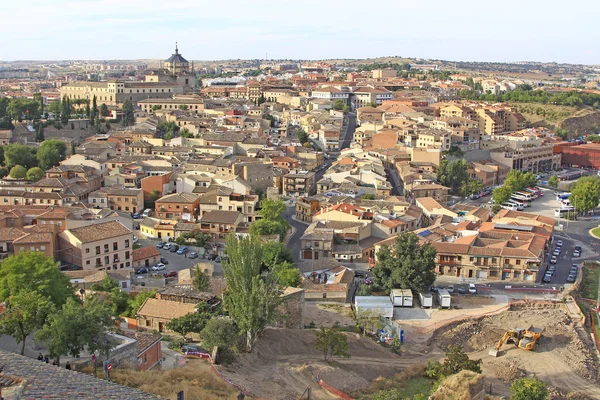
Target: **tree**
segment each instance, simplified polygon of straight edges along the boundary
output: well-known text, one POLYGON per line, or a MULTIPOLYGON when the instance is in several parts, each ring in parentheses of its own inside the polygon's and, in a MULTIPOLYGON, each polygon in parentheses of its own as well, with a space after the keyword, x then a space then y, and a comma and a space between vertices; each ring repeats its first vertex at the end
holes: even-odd
POLYGON ((594 209, 598 206, 600 199, 599 193, 600 188, 598 184, 592 181, 586 181, 588 182, 578 183, 571 191, 571 195, 570 200, 572 204, 573 204, 577 211, 586 212, 594 209))
POLYGON ((497 204, 501 204, 507 201, 510 197, 513 192, 509 187, 505 186, 501 186, 493 190, 492 195, 493 200, 497 204))
POLYGON ((42 124, 41 123, 37 125, 36 129, 36 133, 35 138, 36 142, 42 142, 45 140, 44 135, 44 128, 42 124))
POLYGON ((548 181, 548 185, 553 188, 557 188, 559 183, 559 181, 556 175, 553 175, 549 177, 548 181))
POLYGON ((152 190, 148 198, 148 201, 144 203, 146 208, 154 209, 156 200, 158 200, 161 196, 159 191, 155 189, 156 190, 152 190))
POLYGON ((4 301, 14 295, 24 292, 35 292, 44 298, 48 298, 56 307, 61 307, 73 294, 73 289, 68 279, 58 268, 56 262, 50 257, 46 257, 43 253, 37 252, 22 252, 4 259, 0 265, 0 301, 4 301))
POLYGON ((284 262, 276 264, 271 270, 276 283, 282 287, 298 287, 301 282, 301 277, 298 269, 290 262, 284 261, 284 262))
POLYGON ((125 292, 121 291, 120 287, 114 287, 109 291, 110 295, 106 303, 105 303, 113 317, 117 317, 123 314, 127 311, 131 298, 129 294, 125 292))
POLYGON ((102 103, 100 107, 100 116, 105 117, 109 116, 110 114, 110 112, 106 104, 104 103, 102 103))
POLYGON ((68 124, 71 112, 71 106, 69 98, 65 95, 62 100, 61 105, 61 107, 60 122, 64 125, 68 124))
POLYGON ((236 344, 238 339, 238 332, 237 327, 231 319, 219 318, 213 318, 208 321, 200 334, 202 339, 202 343, 206 348, 211 349, 215 347, 215 346, 224 349, 228 349, 236 344))
POLYGON ((186 128, 184 128, 180 130, 179 135, 184 138, 192 138, 194 135, 186 128))
POLYGON ((378 259, 378 263, 373 269, 374 276, 377 283, 382 287, 388 290, 396 288, 406 288, 411 289, 414 293, 418 293, 429 287, 435 280, 435 261, 436 253, 435 249, 428 244, 420 245, 417 234, 407 232, 397 236, 393 250, 384 245, 377 255, 378 259))
POLYGON ((91 290, 95 291, 108 292, 115 288, 119 288, 118 282, 107 274, 103 279, 103 280, 97 283, 92 284, 91 289, 91 290))
POLYGON ((362 199, 367 200, 374 200, 375 198, 376 197, 372 194, 366 194, 362 196, 362 199))
POLYGON ((301 128, 297 128, 296 131, 296 135, 300 143, 304 143, 308 142, 309 138, 307 133, 301 128))
POLYGON ((23 166, 19 165, 14 165, 16 166, 12 167, 9 173, 9 176, 14 179, 25 179, 26 177, 27 171, 23 166))
POLYGON ((341 356, 345 358, 349 358, 347 337, 341 332, 334 328, 322 328, 318 331, 315 331, 316 341, 315 346, 316 350, 321 351, 323 354, 326 362, 331 356, 341 356))
POLYGON ((600 142, 600 135, 595 134, 591 134, 586 137, 586 140, 589 142, 596 143, 600 142))
POLYGON ((134 298, 129 301, 128 307, 124 315, 131 318, 135 317, 137 312, 147 298, 154 298, 156 295, 156 289, 151 290, 144 290, 137 294, 134 298))
POLYGON ((107 354, 111 346, 105 334, 114 327, 110 311, 94 297, 90 297, 83 305, 76 298, 70 298, 57 313, 50 315, 48 323, 36 335, 37 339, 47 342, 49 355, 59 361, 61 355, 70 355, 78 358, 84 349, 91 353, 99 351, 107 354))
POLYGON ((37 182, 38 181, 44 177, 44 173, 42 169, 38 167, 35 167, 28 169, 26 175, 26 179, 33 182, 37 182))
POLYGON ((85 116, 88 118, 90 118, 91 114, 91 111, 89 102, 90 101, 86 102, 85 111, 85 116))
POLYGON ((70 145, 71 147, 71 155, 75 155, 76 153, 76 146, 74 141, 71 141, 70 145))
POLYGON ((251 351, 258 335, 265 327, 275 319, 277 308, 281 302, 280 296, 281 292, 270 274, 260 275, 260 269, 262 258, 262 247, 258 238, 254 236, 238 239, 234 234, 227 237, 227 254, 230 260, 223 264, 223 270, 228 286, 224 298, 224 302, 231 317, 245 337, 245 347, 247 351, 251 351))
POLYGON ((452 194, 458 194, 460 190, 468 180, 469 178, 467 171, 468 165, 464 159, 461 159, 452 161, 442 160, 438 169, 437 174, 438 179, 442 185, 447 186, 452 194))
POLYGON ((195 289, 200 292, 205 292, 209 291, 210 287, 210 277, 204 273, 201 269, 197 264, 194 270, 194 274, 192 280, 192 284, 195 289))
POLYGON ((541 381, 534 377, 530 378, 521 378, 513 381, 510 388, 511 392, 510 400, 545 400, 549 397, 549 392, 544 382, 541 381))
POLYGON ((93 123, 93 122, 96 118, 98 110, 97 107, 97 102, 96 95, 94 95, 92 101, 92 106, 90 112, 90 119, 92 125, 93 123))
POLYGON ((356 321, 358 326, 362 327, 363 333, 365 337, 368 331, 374 332, 380 330, 382 327, 381 318, 381 314, 373 310, 362 310, 356 314, 356 321))
POLYGON ((334 104, 334 109, 337 110, 343 110, 345 105, 345 103, 341 100, 336 100, 334 104))
POLYGON ((168 141, 173 139, 174 135, 174 133, 173 132, 169 132, 164 135, 164 140, 168 141))
POLYGON ((480 180, 476 179, 470 179, 464 184, 463 191, 464 195, 467 196, 474 194, 480 193, 483 189, 483 184, 480 180))
POLYGON ((195 313, 190 313, 178 318, 176 318, 167 323, 167 328, 175 332, 180 334, 184 340, 187 340, 187 335, 190 333, 200 333, 205 327, 207 322, 210 318, 210 314, 205 313, 193 312, 195 313))
POLYGON ((54 166, 59 164, 59 162, 65 159, 66 155, 66 144, 62 141, 51 139, 43 142, 39 149, 37 153, 37 157, 38 163, 41 168, 45 170, 49 169, 54 166))
POLYGON ((4 146, 4 156, 5 164, 7 168, 11 168, 16 165, 20 165, 26 168, 30 168, 36 165, 36 149, 19 143, 15 143, 4 146))
POLYGON ((459 147, 455 145, 451 145, 449 149, 446 153, 446 155, 453 156, 460 158, 464 155, 464 152, 459 147))
POLYGON ((179 109, 185 111, 188 109, 188 106, 184 104, 183 104, 179 106, 179 109))
POLYGON ((437 379, 449 376, 457 373, 463 370, 469 370, 477 373, 481 373, 482 359, 474 360, 469 359, 468 355, 463 350, 461 345, 450 345, 443 363, 429 361, 426 371, 428 377, 437 379))
POLYGON ((0 332, 14 338, 17 343, 21 343, 21 355, 24 355, 26 340, 29 335, 43 326, 47 318, 52 313, 54 305, 48 299, 33 291, 23 291, 11 296, 5 300, 5 305, 0 322, 0 332))
POLYGON ((293 262, 294 260, 291 253, 289 249, 284 243, 278 242, 269 241, 263 245, 263 257, 262 262, 267 269, 271 269, 278 264, 284 262, 293 262))
POLYGON ((194 232, 193 236, 196 242, 196 246, 204 248, 209 242, 212 238, 211 234, 200 232, 202 231, 197 231, 195 232, 194 232))
POLYGON ((134 121, 134 110, 133 105, 131 101, 127 99, 128 100, 125 100, 122 106, 123 116, 123 124, 126 125, 134 121))
POLYGON ((281 240, 289 228, 289 223, 284 219, 284 215, 286 207, 282 200, 263 199, 260 204, 261 208, 258 213, 262 218, 256 221, 250 226, 250 230, 253 235, 267 235, 278 234, 281 240))

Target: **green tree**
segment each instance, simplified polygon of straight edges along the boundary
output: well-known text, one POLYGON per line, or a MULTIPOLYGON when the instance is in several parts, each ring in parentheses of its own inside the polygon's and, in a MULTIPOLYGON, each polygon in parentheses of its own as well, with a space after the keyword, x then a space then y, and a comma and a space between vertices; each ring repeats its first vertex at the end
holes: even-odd
POLYGON ((483 189, 483 184, 480 180, 476 179, 470 179, 464 184, 463 191, 464 195, 467 196, 474 194, 480 193, 483 189))
POLYGON ((40 168, 46 170, 50 168, 59 164, 59 162, 64 160, 66 156, 66 144, 62 141, 51 139, 43 142, 39 149, 37 153, 37 158, 40 168))
POLYGON ((164 140, 168 141, 173 139, 174 135, 174 133, 173 132, 169 132, 164 135, 164 140))
POLYGON ((11 168, 16 165, 20 165, 26 168, 30 168, 36 166, 36 149, 19 143, 15 143, 4 146, 4 158, 5 164, 7 168, 11 168))
POLYGON ((43 326, 47 318, 53 311, 53 304, 46 298, 34 291, 22 291, 5 299, 5 306, 0 319, 0 332, 14 338, 17 343, 21 343, 21 355, 24 355, 26 340, 29 335, 43 326))
POLYGON ((376 332, 382 328, 381 317, 381 313, 374 310, 362 310, 359 312, 357 312, 356 317, 357 326, 361 328, 363 332, 363 336, 366 336, 368 332, 376 332))
POLYGON ((102 103, 100 107, 100 116, 105 117, 109 116, 110 114, 110 112, 106 104, 104 103, 102 103))
POLYGON ((110 312, 113 317, 117 317, 123 315, 127 311, 129 304, 131 300, 131 297, 128 293, 121 291, 119 287, 113 287, 109 292, 110 294, 106 303, 106 305, 110 312))
POLYGON ((98 351, 102 353, 108 353, 110 344, 106 337, 106 333, 114 327, 110 311, 94 297, 90 297, 83 305, 76 298, 69 298, 60 310, 50 316, 48 322, 36 335, 38 340, 46 341, 48 345, 48 351, 51 357, 56 358, 60 363, 60 355, 70 355, 78 358, 84 349, 91 353, 98 351))
POLYGON ((344 333, 341 332, 334 328, 322 328, 319 330, 314 332, 316 339, 315 348, 323 353, 325 361, 326 361, 333 356, 340 356, 345 358, 349 358, 348 345, 347 338, 344 333))
POLYGON ((510 400, 546 400, 549 395, 549 391, 545 383, 534 377, 530 378, 521 378, 513 381, 510 388, 511 392, 510 400))
POLYGON ((548 185, 553 188, 557 188, 559 183, 559 181, 556 175, 553 175, 549 177, 548 181, 548 185))
POLYGON ((193 138, 194 135, 186 128, 184 128, 180 130, 179 135, 184 138, 193 138))
POLYGON ((196 242, 196 246, 205 248, 206 246, 212 238, 211 234, 204 233, 200 231, 195 231, 197 232, 194 232, 193 236, 196 242))
POLYGON ((262 262, 268 269, 272 269, 276 265, 283 262, 293 262, 294 260, 290 251, 288 247, 283 243, 270 241, 263 244, 263 257, 262 262))
POLYGON ((125 100, 122 106, 123 118, 123 124, 126 125, 133 122, 134 120, 134 110, 133 105, 131 101, 127 99, 128 100, 125 100))
POLYGON ((156 190, 152 190, 148 198, 148 200, 145 204, 146 209, 147 208, 154 209, 156 200, 157 200, 161 197, 159 191, 155 189, 156 190))
POLYGON ((167 328, 175 332, 180 334, 184 340, 187 340, 187 335, 191 333, 201 333, 210 317, 210 314, 206 313, 193 312, 172 320, 167 324, 167 328))
POLYGON ((449 350, 446 354, 446 357, 442 363, 429 361, 426 371, 426 375, 432 378, 438 379, 452 375, 464 370, 469 370, 477 373, 481 373, 481 367, 482 361, 481 359, 475 360, 471 360, 460 345, 450 345, 449 350))
POLYGON ((199 265, 196 265, 192 279, 192 284, 195 289, 200 292, 205 292, 209 291, 210 287, 210 283, 211 281, 209 276, 202 271, 199 265))
POLYGON ((397 236, 393 250, 384 245, 377 255, 378 259, 378 263, 373 269, 374 276, 377 283, 382 287, 388 290, 396 288, 406 288, 411 289, 414 293, 418 293, 429 287, 435 280, 435 261, 436 253, 435 249, 428 244, 420 245, 417 234, 407 232, 397 236))
POLYGON ((90 123, 93 124, 95 119, 96 119, 98 110, 97 105, 97 100, 96 95, 94 95, 92 101, 92 106, 90 112, 90 123))
POLYGON ((71 155, 75 155, 76 153, 76 146, 74 141, 71 141, 70 145, 71 147, 71 155))
POLYGON ((0 301, 4 301, 11 296, 24 292, 35 292, 44 298, 48 298, 56 307, 60 307, 66 302, 67 298, 72 297, 73 290, 68 278, 59 270, 56 263, 51 257, 47 257, 43 254, 39 252, 22 252, 4 259, 0 265, 0 301))
POLYGON ((163 107, 160 105, 153 105, 152 107, 152 111, 156 111, 161 109, 163 107))
POLYGON ((437 174, 438 179, 441 184, 448 187, 453 195, 459 194, 460 190, 465 184, 468 181, 469 177, 467 172, 468 166, 467 162, 463 159, 462 159, 452 161, 442 160, 438 169, 437 174))
POLYGON ((36 142, 42 142, 45 140, 44 135, 44 128, 42 124, 38 124, 36 128, 36 133, 35 138, 36 142))
POLYGON ((598 184, 591 181, 581 183, 577 184, 576 187, 571 190, 571 194, 570 198, 571 204, 575 207, 577 211, 584 212, 590 211, 594 209, 598 206, 600 199, 599 191, 600 189, 598 184))
POLYGON ((202 339, 202 344, 208 349, 214 348, 215 346, 221 349, 229 349, 237 343, 238 339, 238 332, 237 327, 232 320, 223 318, 213 318, 208 321, 200 334, 202 339))
POLYGON ((224 296, 224 302, 231 317, 245 337, 245 347, 247 351, 251 351, 258 335, 265 327, 275 319, 277 308, 281 302, 280 291, 271 275, 267 273, 261 276, 260 270, 262 258, 262 247, 258 238, 252 235, 250 237, 238 239, 234 234, 227 237, 227 254, 230 260, 223 264, 223 270, 227 283, 228 288, 224 296))
POLYGON ((33 182, 37 182, 38 181, 44 177, 44 173, 42 169, 38 167, 34 167, 27 170, 26 177, 26 179, 33 182))
POLYGON ((91 114, 91 111, 89 102, 90 101, 86 102, 85 111, 85 116, 88 118, 90 118, 91 114))
POLYGON ((25 179, 26 177, 27 171, 23 166, 19 165, 14 165, 16 166, 12 167, 9 173, 9 176, 14 179, 25 179))
POLYGON ((142 306, 146 299, 150 298, 154 298, 156 295, 156 289, 150 290, 144 290, 139 293, 133 298, 130 301, 127 310, 124 315, 131 318, 135 317, 138 310, 142 306))
POLYGON ((179 109, 185 111, 188 109, 188 106, 184 104, 183 104, 179 106, 179 109))
POLYGON ((103 280, 97 283, 92 284, 91 289, 91 290, 95 291, 108 292, 115 288, 119 288, 118 282, 107 274, 103 279, 103 280))
POLYGON ((345 103, 341 100, 336 100, 334 104, 334 109, 337 110, 343 110, 345 105, 345 103))
POLYGON ((366 194, 362 196, 362 199, 367 200, 374 200, 375 198, 376 197, 372 194, 366 194))
POLYGON ((501 186, 493 190, 492 194, 492 198, 496 204, 501 204, 507 201, 510 197, 513 192, 509 187, 505 186, 501 186))
POLYGON ((283 287, 298 287, 301 282, 301 277, 298 269, 290 262, 285 261, 275 265, 271 270, 273 277, 277 284, 283 287))
POLYGON ((301 144, 308 142, 309 140, 308 134, 301 128, 298 127, 296 130, 296 135, 301 144))
POLYGON ((460 148, 460 147, 455 145, 451 145, 449 149, 446 153, 446 154, 450 156, 454 156, 459 158, 463 157, 464 153, 460 148))
POLYGON ((260 204, 261 208, 258 212, 262 218, 254 222, 250 227, 251 233, 254 235, 267 235, 278 234, 282 240, 289 228, 289 224, 284 217, 286 207, 282 200, 263 199, 260 204))
POLYGON ((586 137, 586 140, 589 142, 596 143, 600 142, 600 135, 595 134, 591 134, 586 137))

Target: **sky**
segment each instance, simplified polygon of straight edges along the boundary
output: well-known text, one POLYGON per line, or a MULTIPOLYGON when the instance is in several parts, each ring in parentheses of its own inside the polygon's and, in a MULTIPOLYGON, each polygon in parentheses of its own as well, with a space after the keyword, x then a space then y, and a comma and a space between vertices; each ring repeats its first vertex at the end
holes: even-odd
POLYGON ((176 40, 181 54, 189 60, 254 59, 321 59, 395 56, 458 61, 550 61, 586 64, 600 64, 600 30, 597 26, 600 15, 600 0, 572 0, 568 2, 556 0, 453 0, 406 1, 398 0, 358 1, 304 0, 221 0, 28 0, 26 8, 19 0, 0 0, 0 60, 65 60, 166 59, 173 53, 176 40))

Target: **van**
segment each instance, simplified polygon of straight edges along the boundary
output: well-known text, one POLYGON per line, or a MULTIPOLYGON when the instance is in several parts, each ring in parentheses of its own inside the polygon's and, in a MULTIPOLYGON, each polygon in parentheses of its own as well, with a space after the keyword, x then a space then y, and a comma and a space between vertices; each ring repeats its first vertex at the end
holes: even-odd
POLYGON ((476 284, 471 283, 470 285, 469 283, 469 293, 473 294, 477 294, 477 289, 475 285, 476 284))
POLYGON ((142 216, 146 218, 150 216, 152 211, 151 209, 145 209, 142 215, 142 216))
POLYGON ((506 203, 511 204, 517 207, 517 210, 522 211, 524 208, 525 207, 521 204, 517 202, 512 200, 507 200, 506 203))
POLYGON ((504 203, 500 206, 503 208, 508 210, 515 211, 517 210, 517 206, 513 204, 505 203, 504 203))

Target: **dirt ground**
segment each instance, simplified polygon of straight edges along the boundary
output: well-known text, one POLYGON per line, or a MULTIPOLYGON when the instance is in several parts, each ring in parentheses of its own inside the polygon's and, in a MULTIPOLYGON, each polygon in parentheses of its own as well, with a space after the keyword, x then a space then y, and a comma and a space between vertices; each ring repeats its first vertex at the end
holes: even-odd
POLYGON ((351 308, 342 304, 338 305, 334 304, 323 304, 305 303, 304 320, 306 325, 314 323, 316 328, 325 327, 331 327, 338 323, 342 326, 355 326, 356 324, 353 318, 353 312, 351 308))
MULTIPOLYGON (((409 336, 400 357, 371 340, 352 333, 347 333, 351 359, 336 358, 325 363, 322 355, 314 349, 315 337, 312 330, 268 329, 261 335, 253 353, 239 355, 232 365, 219 367, 225 377, 247 389, 251 393, 262 398, 275 399, 299 398, 308 386, 312 386, 314 399, 333 399, 331 395, 320 388, 315 381, 317 374, 328 384, 347 393, 363 389, 379 377, 389 377, 409 367, 426 364, 428 360, 439 360, 443 358, 449 344, 461 344, 472 359, 483 359, 482 369, 487 383, 492 383, 494 395, 509 396, 510 380, 526 376, 535 376, 562 393, 577 392, 593 399, 600 399, 600 387, 598 383, 598 368, 590 350, 593 346, 589 338, 577 332, 562 306, 544 308, 522 308, 480 318, 470 318, 452 323, 429 333, 424 333, 418 341, 409 336), (516 348, 513 344, 504 344, 497 358, 490 356, 487 351, 493 348, 506 330, 516 328, 527 328, 531 325, 546 329, 537 348, 530 352, 516 348)), ((307 304, 307 323, 313 321, 318 326, 330 326, 338 322, 342 325, 352 322, 344 308, 327 307, 307 304)))
POLYGON ((493 384, 494 394, 508 395, 510 382, 519 377, 534 376, 563 392, 578 392, 596 398, 600 398, 600 387, 598 383, 598 369, 588 343, 584 343, 573 327, 571 321, 562 308, 548 308, 544 309, 520 309, 478 319, 467 320, 437 330, 427 342, 433 352, 443 351, 451 344, 460 344, 469 354, 471 358, 481 358, 483 362, 483 371, 487 381, 493 384), (512 344, 503 344, 498 357, 489 356, 488 351, 495 346, 506 330, 516 328, 527 328, 531 325, 545 329, 541 340, 536 348, 531 352, 519 349, 512 344))

